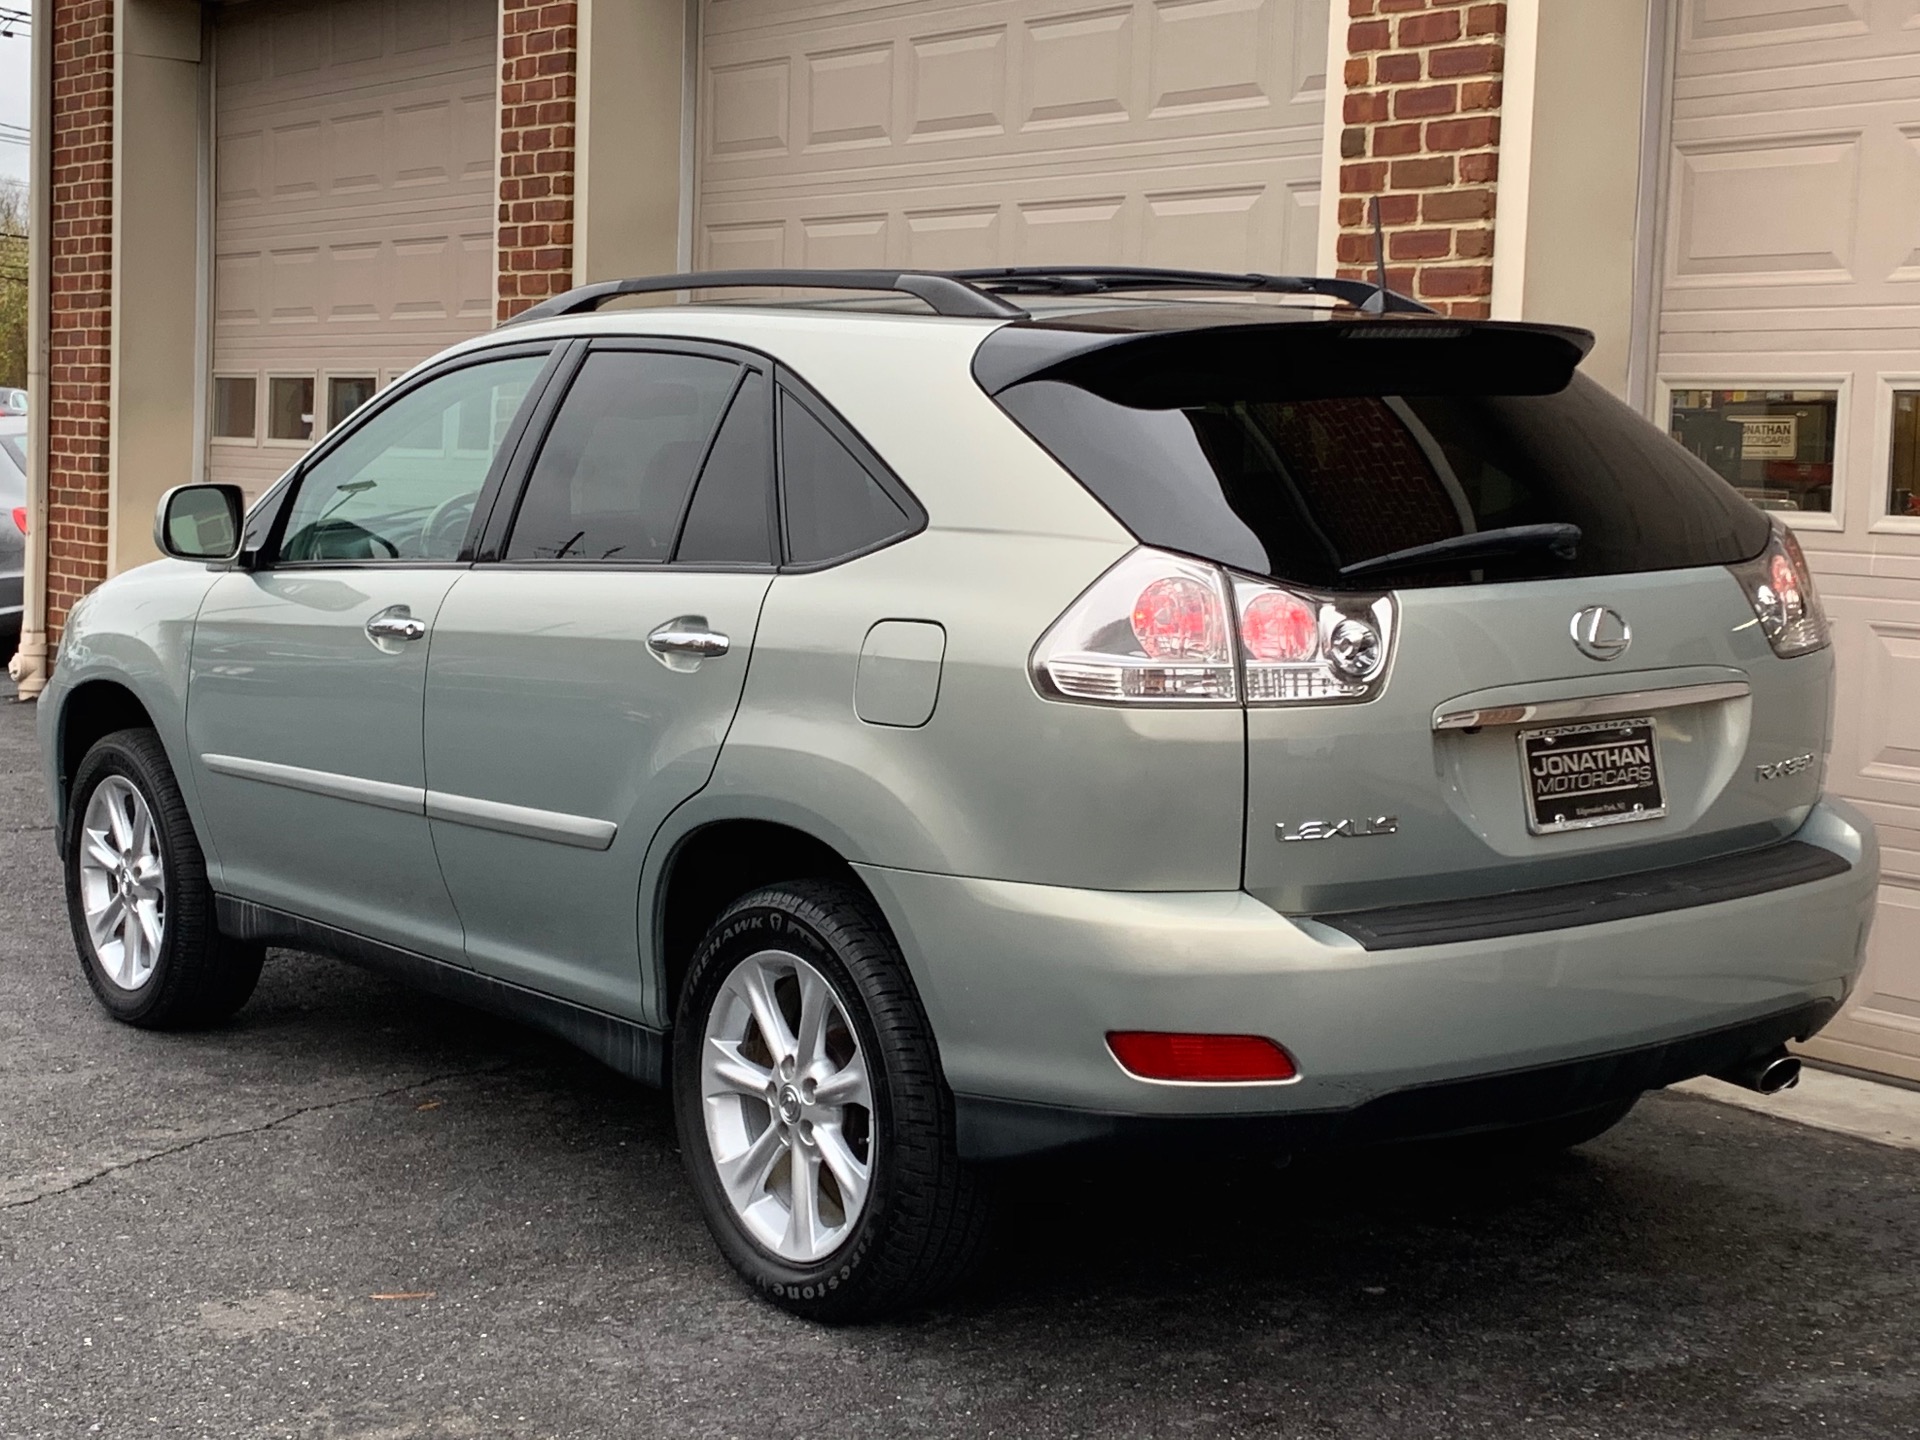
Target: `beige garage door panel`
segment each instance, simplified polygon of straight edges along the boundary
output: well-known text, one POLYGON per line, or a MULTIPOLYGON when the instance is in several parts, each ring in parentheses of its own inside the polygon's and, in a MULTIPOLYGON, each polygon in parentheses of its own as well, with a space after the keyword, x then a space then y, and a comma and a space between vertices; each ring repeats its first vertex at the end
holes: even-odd
POLYGON ((265 3, 224 10, 217 33, 214 371, 216 375, 257 377, 255 438, 211 440, 210 473, 258 491, 307 447, 266 435, 269 382, 274 374, 314 377, 315 438, 324 430, 327 377, 366 375, 385 380, 445 346, 488 328, 492 317, 496 27, 495 0, 351 0, 347 3, 265 3))
POLYGON ((1686 0, 1679 12, 1659 366, 1667 382, 1841 390, 1831 516, 1801 516, 1799 527, 1834 621, 1838 695, 1827 783, 1868 811, 1882 832, 1886 874, 1864 976, 1845 1012, 1812 1048, 1830 1058, 1920 1079, 1920 524, 1887 514, 1892 388, 1920 389, 1920 38, 1915 0, 1686 0))
POLYGON ((942 267, 1067 261, 1176 264, 1243 269, 1311 268, 1315 241, 1327 12, 1320 0, 1198 0, 1094 6, 1007 0, 989 4, 821 5, 779 0, 708 0, 702 57, 697 262, 704 266, 881 264, 942 267))

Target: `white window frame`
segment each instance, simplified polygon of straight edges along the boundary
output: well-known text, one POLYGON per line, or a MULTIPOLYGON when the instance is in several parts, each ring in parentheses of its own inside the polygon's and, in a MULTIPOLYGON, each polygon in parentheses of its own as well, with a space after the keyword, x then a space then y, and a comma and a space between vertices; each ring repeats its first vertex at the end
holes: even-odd
POLYGON ((1788 373, 1733 370, 1662 372, 1656 382, 1656 423, 1664 434, 1671 435, 1671 404, 1674 391, 1699 389, 1788 390, 1826 390, 1835 392, 1836 402, 1833 436, 1833 479, 1830 511, 1767 511, 1797 531, 1844 532, 1853 483, 1847 455, 1851 421, 1853 376, 1850 372, 1788 373))
POLYGON ((1877 483, 1869 513, 1868 532, 1875 534, 1920 535, 1920 515, 1893 515, 1887 509, 1891 499, 1891 471, 1894 398, 1896 392, 1905 391, 1920 393, 1920 370, 1878 372, 1876 379, 1873 443, 1873 462, 1877 483))
POLYGON ((265 425, 264 400, 267 386, 260 372, 226 369, 213 372, 208 390, 208 438, 210 444, 235 448, 258 449, 264 435, 265 425), (250 437, 224 436, 214 433, 215 419, 213 408, 216 403, 219 381, 229 379, 235 380, 252 379, 255 383, 255 400, 252 433, 250 437))

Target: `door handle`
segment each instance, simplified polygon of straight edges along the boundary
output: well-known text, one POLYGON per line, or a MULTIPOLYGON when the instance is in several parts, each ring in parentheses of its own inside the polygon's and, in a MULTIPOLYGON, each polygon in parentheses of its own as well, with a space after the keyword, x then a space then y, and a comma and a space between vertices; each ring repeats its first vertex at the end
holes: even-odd
POLYGON ((669 621, 650 632, 647 638, 647 647, 662 663, 673 669, 690 669, 706 658, 715 658, 728 654, 731 639, 725 634, 713 630, 704 616, 683 616, 669 621))
POLYGON ((383 642, 403 641, 408 642, 419 640, 427 634, 428 627, 424 621, 412 617, 407 606, 401 605, 387 608, 370 617, 364 627, 367 637, 378 646, 383 642))

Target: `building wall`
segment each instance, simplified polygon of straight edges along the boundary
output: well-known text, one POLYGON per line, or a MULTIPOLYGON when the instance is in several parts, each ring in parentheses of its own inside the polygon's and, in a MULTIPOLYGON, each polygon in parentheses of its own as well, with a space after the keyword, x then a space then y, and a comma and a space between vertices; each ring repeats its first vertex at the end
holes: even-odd
POLYGON ((505 320, 572 285, 574 271, 575 151, 579 21, 577 0, 501 0, 500 147, 497 319, 505 320))
POLYGON ((1336 254, 1340 276, 1371 279, 1375 272, 1374 204, 1385 234, 1389 285, 1449 313, 1482 318, 1490 314, 1507 5, 1456 0, 1349 0, 1340 151, 1336 254))
POLYGON ((109 446, 111 391, 114 0, 56 0, 52 10, 54 34, 51 287, 46 528, 49 542, 47 610, 49 636, 57 635, 72 604, 106 576, 109 544, 109 446))

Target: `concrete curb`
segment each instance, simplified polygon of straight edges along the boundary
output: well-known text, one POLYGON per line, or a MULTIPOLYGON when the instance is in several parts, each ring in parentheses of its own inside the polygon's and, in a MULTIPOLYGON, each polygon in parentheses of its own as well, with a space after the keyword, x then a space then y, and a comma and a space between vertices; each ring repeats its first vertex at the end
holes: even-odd
POLYGON ((1807 1066, 1798 1085, 1775 1096, 1764 1096, 1717 1080, 1701 1078, 1674 1085, 1671 1090, 1892 1147, 1920 1150, 1920 1091, 1807 1066))

